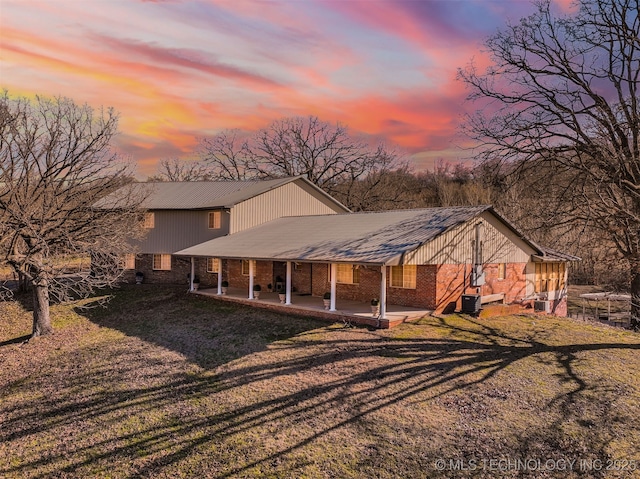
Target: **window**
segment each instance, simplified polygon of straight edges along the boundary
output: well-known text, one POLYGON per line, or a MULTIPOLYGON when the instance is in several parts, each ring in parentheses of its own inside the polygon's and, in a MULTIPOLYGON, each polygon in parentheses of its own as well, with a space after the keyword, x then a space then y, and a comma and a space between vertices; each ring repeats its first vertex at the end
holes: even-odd
POLYGON ((401 265, 399 266, 391 266, 391 287, 403 288, 410 289, 416 289, 416 275, 417 269, 416 265, 401 265))
MULTIPOLYGON (((249 260, 242 260, 242 275, 247 276, 249 275, 249 260)), ((252 264, 253 268, 254 276, 255 278, 256 270, 256 264, 255 260, 250 260, 252 264)))
POLYGON ((123 260, 123 269, 130 270, 135 269, 135 258, 136 258, 135 254, 126 254, 123 260))
POLYGON ((207 258, 207 272, 210 273, 219 273, 219 267, 220 263, 219 258, 207 258))
POLYGON ((155 226, 155 214, 152 212, 149 212, 145 213, 143 226, 144 228, 153 229, 155 226))
POLYGON ((167 271, 171 270, 171 255, 167 254, 153 254, 153 270, 160 270, 167 271))
POLYGON ((504 263, 499 263, 498 266, 498 280, 504 280, 506 277, 506 264, 504 263))
MULTIPOLYGON (((336 282, 344 284, 360 284, 360 272, 359 265, 345 264, 336 264, 336 282)), ((328 275, 329 279, 329 282, 331 282, 331 264, 328 265, 329 271, 328 275)))
POLYGON ((208 217, 208 228, 211 229, 219 229, 221 226, 221 211, 212 211, 214 212, 209 212, 208 217))

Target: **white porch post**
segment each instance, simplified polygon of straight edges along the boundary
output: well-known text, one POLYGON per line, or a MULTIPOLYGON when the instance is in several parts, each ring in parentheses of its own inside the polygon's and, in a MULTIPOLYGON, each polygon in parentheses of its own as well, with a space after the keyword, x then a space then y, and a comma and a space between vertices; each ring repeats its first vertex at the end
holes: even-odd
POLYGON ((190 271, 190 292, 194 292, 194 285, 193 287, 194 282, 195 272, 195 258, 191 256, 190 262, 191 260, 190 271))
POLYGON ((381 266, 381 280, 380 299, 379 303, 380 309, 380 319, 386 319, 386 294, 387 290, 386 288, 387 278, 387 274, 386 265, 381 266))
POLYGON ((333 311, 333 312, 337 311, 336 306, 336 295, 337 287, 336 289, 337 279, 337 264, 332 262, 330 266, 331 270, 331 288, 330 292, 331 296, 330 301, 330 307, 329 311, 333 311))
POLYGON ((217 295, 222 295, 222 258, 218 258, 218 264, 217 285, 217 295))
POLYGON ((285 288, 286 294, 286 298, 285 305, 290 305, 291 303, 291 271, 292 273, 291 261, 287 261, 286 264, 286 284, 285 288))
POLYGON ((248 260, 249 262, 249 288, 248 299, 253 300, 254 298, 253 294, 254 278, 254 271, 253 264, 254 264, 252 260, 248 260))

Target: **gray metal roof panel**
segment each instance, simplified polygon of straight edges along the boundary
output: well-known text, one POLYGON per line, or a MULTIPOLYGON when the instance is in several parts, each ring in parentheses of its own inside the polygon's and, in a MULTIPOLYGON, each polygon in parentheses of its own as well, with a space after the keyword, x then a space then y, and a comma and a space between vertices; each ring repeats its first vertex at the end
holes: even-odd
POLYGON ((291 177, 272 180, 219 181, 171 182, 163 182, 149 183, 150 193, 141 206, 147 209, 200 209, 222 207, 229 207, 289 182, 295 181, 298 177, 291 177))
POLYGON ((216 239, 183 250, 175 254, 190 256, 217 256, 221 257, 329 262, 367 263, 372 264, 397 264, 401 257, 451 228, 479 215, 491 207, 479 206, 405 210, 312 216, 284 217, 244 231, 216 239))

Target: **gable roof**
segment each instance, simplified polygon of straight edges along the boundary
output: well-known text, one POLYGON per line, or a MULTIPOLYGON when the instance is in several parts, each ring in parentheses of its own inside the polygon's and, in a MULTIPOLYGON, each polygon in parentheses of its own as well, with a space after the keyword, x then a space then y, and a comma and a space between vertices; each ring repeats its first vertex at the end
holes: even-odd
MULTIPOLYGON (((253 228, 206 242, 180 251, 174 254, 189 256, 213 256, 231 258, 247 258, 269 260, 318 262, 335 262, 386 265, 400 264, 403 255, 416 249, 452 228, 476 217, 486 211, 494 212, 490 206, 452 207, 311 216, 283 217, 253 228)), ((536 251, 541 252, 537 247, 533 247, 536 251)))
POLYGON ((112 203, 118 195, 128 190, 129 195, 132 187, 144 194, 145 198, 141 205, 142 209, 161 210, 190 210, 220 208, 228 208, 271 190, 293 182, 303 183, 307 187, 313 189, 328 201, 336 205, 346 213, 350 210, 304 177, 297 176, 266 180, 220 181, 153 182, 137 183, 128 186, 100 201, 96 206, 103 207, 112 203))
POLYGON ((534 255, 534 261, 547 262, 568 262, 579 261, 583 260, 580 257, 566 253, 557 251, 546 247, 540 247, 542 255, 534 255))

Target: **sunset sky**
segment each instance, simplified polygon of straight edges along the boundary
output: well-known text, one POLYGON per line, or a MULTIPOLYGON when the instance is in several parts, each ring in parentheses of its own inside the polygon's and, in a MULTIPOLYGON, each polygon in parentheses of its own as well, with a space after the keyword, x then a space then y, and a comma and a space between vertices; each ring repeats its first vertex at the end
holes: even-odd
MULTIPOLYGON (((115 147, 138 163, 138 176, 153 174, 159 159, 178 157, 191 159, 198 138, 229 128, 256 130, 281 117, 315 115, 326 121, 346 123, 353 135, 364 135, 396 145, 408 154, 417 170, 431 168, 436 160, 457 162, 469 156, 468 141, 457 133, 457 123, 466 108, 464 86, 455 80, 456 68, 465 66, 472 59, 481 66, 487 61, 480 48, 483 40, 498 29, 531 13, 534 7, 526 0, 345 0, 325 1, 303 0, 277 1, 228 0, 177 1, 91 0, 0 0, 0 86, 14 95, 62 95, 93 106, 112 106, 121 114, 120 131, 115 147)), ((556 1, 557 9, 568 9, 568 0, 556 1)))

